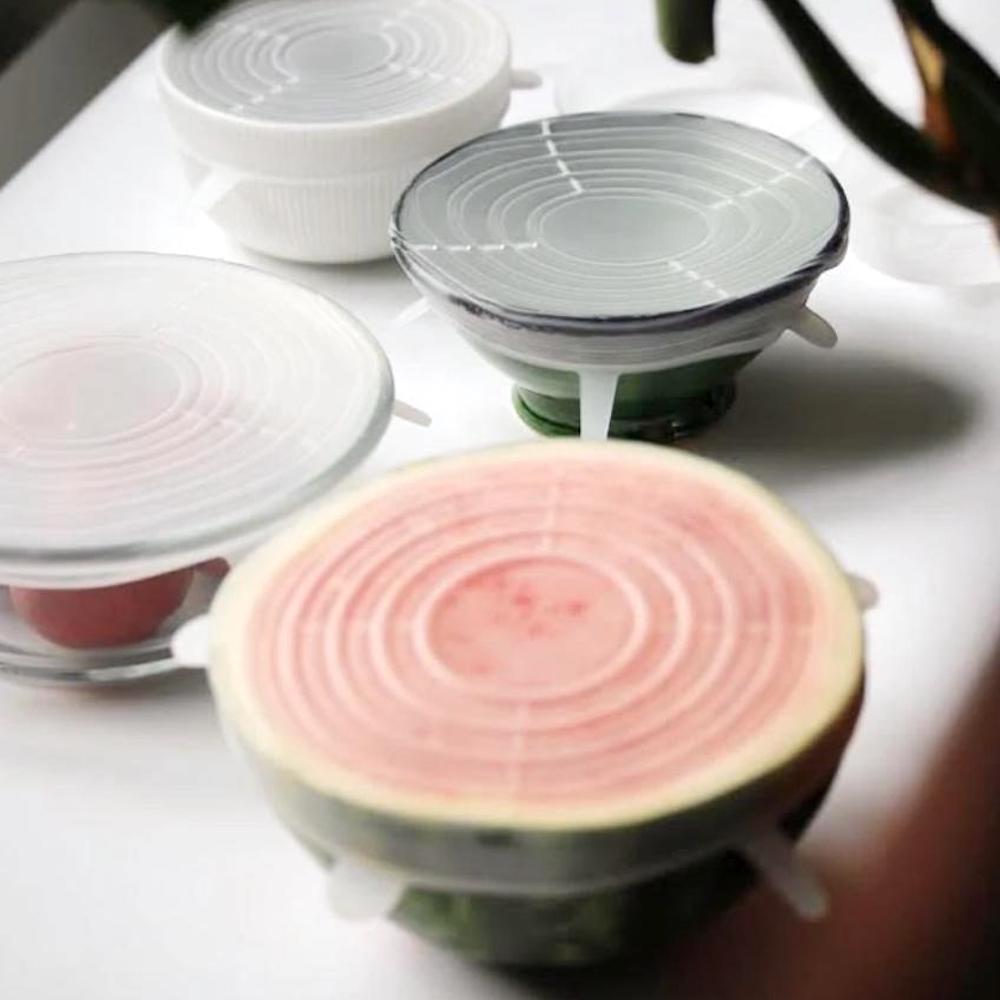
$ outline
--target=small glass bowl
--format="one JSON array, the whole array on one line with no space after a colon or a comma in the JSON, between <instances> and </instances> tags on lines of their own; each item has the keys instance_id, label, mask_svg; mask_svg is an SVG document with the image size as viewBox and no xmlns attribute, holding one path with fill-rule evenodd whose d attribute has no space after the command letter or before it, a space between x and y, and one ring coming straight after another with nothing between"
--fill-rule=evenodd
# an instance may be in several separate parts
<instances>
[{"instance_id":1,"label":"small glass bowl","mask_svg":"<svg viewBox=\"0 0 1000 1000\"><path fill-rule=\"evenodd\" d=\"M14 615L12 600L23 600L22 610L53 604L84 592L135 584L220 559L232 562L286 519L331 489L371 451L383 435L393 404L393 384L387 361L377 343L358 321L325 297L292 282L239 265L172 255L111 253L62 256L0 264L0 558L0 658L0 675L49 683L113 682L158 673L172 667L166 638L178 621L204 609L219 572L196 572L189 591L155 599L167 618L150 638L102 649L73 649L47 642ZM123 604L120 591L89 595L113 621L136 610L132 589ZM90 636L98 616L78 602L72 611ZM124 632L142 632L148 609Z\"/></svg>"},{"instance_id":2,"label":"small glass bowl","mask_svg":"<svg viewBox=\"0 0 1000 1000\"><path fill-rule=\"evenodd\" d=\"M102 649L71 649L47 641L22 619L13 608L6 588L0 587L0 674L5 680L34 685L58 687L92 687L114 685L156 677L178 669L171 650L171 637L183 623L207 611L218 585L218 578L197 572L182 606L164 621L154 635L143 641Z\"/></svg>"}]
</instances>

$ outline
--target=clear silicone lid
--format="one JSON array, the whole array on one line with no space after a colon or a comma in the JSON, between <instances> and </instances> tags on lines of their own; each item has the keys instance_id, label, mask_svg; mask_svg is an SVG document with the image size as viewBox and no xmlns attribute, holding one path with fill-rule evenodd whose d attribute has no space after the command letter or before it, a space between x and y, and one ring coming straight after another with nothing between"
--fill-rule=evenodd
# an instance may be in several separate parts
<instances>
[{"instance_id":1,"label":"clear silicone lid","mask_svg":"<svg viewBox=\"0 0 1000 1000\"><path fill-rule=\"evenodd\" d=\"M179 662L210 667L211 684L231 745L254 766L282 820L321 858L332 858L327 887L335 912L351 920L390 915L410 887L510 897L564 898L628 885L724 851L739 853L804 918L822 915L825 895L775 820L828 781L853 727L863 682L860 608L872 600L778 501L744 476L674 449L559 441L500 449L411 466L315 511L253 553L226 581L208 616L189 622L174 639Z\"/></svg>"},{"instance_id":2,"label":"clear silicone lid","mask_svg":"<svg viewBox=\"0 0 1000 1000\"><path fill-rule=\"evenodd\" d=\"M896 278L917 283L951 287L997 285L1000 281L1000 259L996 252L996 234L991 218L953 203L919 186L887 166L858 144L853 143L837 165L857 212L852 241L852 250L870 266Z\"/></svg>"},{"instance_id":3,"label":"clear silicone lid","mask_svg":"<svg viewBox=\"0 0 1000 1000\"><path fill-rule=\"evenodd\" d=\"M642 445L557 443L502 449L405 470L304 519L246 560L224 584L210 619L213 684L222 708L248 745L307 784L371 808L425 819L544 828L606 827L682 810L759 777L809 747L857 694L860 675L860 619L848 583L830 557L782 506L752 482L703 459Z\"/></svg>"},{"instance_id":4,"label":"clear silicone lid","mask_svg":"<svg viewBox=\"0 0 1000 1000\"><path fill-rule=\"evenodd\" d=\"M286 280L242 266L197 258L152 254L83 254L14 262L0 268L0 584L42 588L89 588L138 579L243 549L280 520L327 491L369 452L382 435L392 409L393 387L387 362L377 343L358 321L324 296Z\"/></svg>"},{"instance_id":5,"label":"clear silicone lid","mask_svg":"<svg viewBox=\"0 0 1000 1000\"><path fill-rule=\"evenodd\" d=\"M417 176L398 204L393 225L394 247L405 269L420 286L512 325L579 334L688 331L810 284L820 272L842 259L849 211L842 190L827 168L811 155L773 135L730 122L692 115L651 112L617 112L573 115L519 125L476 139L437 161Z\"/></svg>"}]
</instances>

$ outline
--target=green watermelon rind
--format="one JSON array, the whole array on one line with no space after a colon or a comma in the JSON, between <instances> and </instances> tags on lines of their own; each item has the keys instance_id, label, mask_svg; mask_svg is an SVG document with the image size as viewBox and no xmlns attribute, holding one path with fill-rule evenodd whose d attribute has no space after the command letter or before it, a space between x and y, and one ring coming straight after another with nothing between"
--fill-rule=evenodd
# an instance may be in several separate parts
<instances>
[{"instance_id":1,"label":"green watermelon rind","mask_svg":"<svg viewBox=\"0 0 1000 1000\"><path fill-rule=\"evenodd\" d=\"M504 829L426 821L376 812L312 789L242 745L274 808L303 845L327 867L342 853L394 871L412 883L391 918L419 936L481 962L522 966L564 966L603 962L655 942L664 942L727 907L754 881L749 865L729 848L741 832L770 822L798 835L815 812L837 769L861 708L862 692L823 735L790 762L750 784L691 809L627 826L577 830ZM532 876L540 883L592 881L603 875L618 886L578 893L528 894ZM647 870L657 864L665 874L633 880L632 870ZM516 885L520 890L505 894L500 887ZM432 888L440 879L449 884L447 889Z\"/></svg>"},{"instance_id":2,"label":"green watermelon rind","mask_svg":"<svg viewBox=\"0 0 1000 1000\"><path fill-rule=\"evenodd\" d=\"M533 898L411 889L391 917L395 922L430 942L479 962L518 967L563 967L596 964L670 944L673 940L723 912L753 886L757 878L748 863L734 851L724 851L642 883L575 896ZM828 785L808 799L785 819L781 826L792 838L801 835L827 795Z\"/></svg>"}]
</instances>

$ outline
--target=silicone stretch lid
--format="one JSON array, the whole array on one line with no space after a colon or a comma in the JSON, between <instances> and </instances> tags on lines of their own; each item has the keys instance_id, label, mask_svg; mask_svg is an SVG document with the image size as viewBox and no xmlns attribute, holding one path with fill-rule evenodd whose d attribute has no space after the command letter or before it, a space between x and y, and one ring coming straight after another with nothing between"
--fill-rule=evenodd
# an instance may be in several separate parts
<instances>
[{"instance_id":1,"label":"silicone stretch lid","mask_svg":"<svg viewBox=\"0 0 1000 1000\"><path fill-rule=\"evenodd\" d=\"M57 588L91 587L148 576L239 549L340 480L379 441L390 415L393 391L388 362L374 339L356 319L325 297L289 281L242 266L196 258L153 254L84 254L15 262L0 266L0 584Z\"/></svg>"},{"instance_id":2,"label":"silicone stretch lid","mask_svg":"<svg viewBox=\"0 0 1000 1000\"><path fill-rule=\"evenodd\" d=\"M167 106L181 132L201 155L263 173L329 175L333 169L359 168L431 155L475 133L476 123L496 121L510 96L509 41L504 25L489 9L469 0L264 0L230 7L192 37L175 30L168 35L161 52L160 79Z\"/></svg>"},{"instance_id":3,"label":"silicone stretch lid","mask_svg":"<svg viewBox=\"0 0 1000 1000\"><path fill-rule=\"evenodd\" d=\"M476 139L435 162L419 174L401 198L394 215L393 242L400 261L418 285L514 327L584 334L685 331L784 296L790 288L806 286L843 257L849 209L839 184L819 161L781 138L734 123L687 114L620 112L574 115L519 125Z\"/></svg>"}]
</instances>

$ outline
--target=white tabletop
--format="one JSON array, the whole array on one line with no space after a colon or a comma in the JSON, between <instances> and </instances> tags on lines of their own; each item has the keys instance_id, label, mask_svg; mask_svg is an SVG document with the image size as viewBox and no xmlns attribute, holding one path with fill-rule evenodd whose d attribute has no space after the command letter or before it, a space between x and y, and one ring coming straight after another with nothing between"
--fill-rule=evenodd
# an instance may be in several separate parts
<instances>
[{"instance_id":1,"label":"white tabletop","mask_svg":"<svg viewBox=\"0 0 1000 1000\"><path fill-rule=\"evenodd\" d=\"M506 976L469 966L386 925L344 925L326 914L319 871L275 822L220 738L205 683L194 673L142 687L87 694L3 686L0 696L0 996L14 998L306 998L430 1000L662 996L661 972L619 981L607 975L560 980ZM915 793L1000 636L996 604L1000 586L1000 346L996 326L1000 299L991 291L961 294L896 282L851 259L821 281L811 304L839 328L841 344L828 354L786 337L746 372L732 413L691 447L743 468L775 489L814 524L848 568L877 581L882 603L868 618L869 688L860 726L833 794L805 841L804 852L819 864L852 865L878 848L888 822ZM238 249L193 210L157 100L147 52L0 191L0 259L82 250L135 249L184 252L251 262L313 284L353 310L380 336L395 367L400 397L433 412L431 431L396 422L366 470L372 472L422 455L529 437L510 407L508 382L475 357L443 321L430 317L409 328L388 332L388 322L415 294L392 262L336 268L279 264ZM564 29L565 4L510 0L496 5L509 17L520 64L550 66L605 37L610 44L629 27L621 3L578 3L571 38ZM551 110L546 89L516 97L512 118L536 117Z\"/></svg>"}]
</instances>

